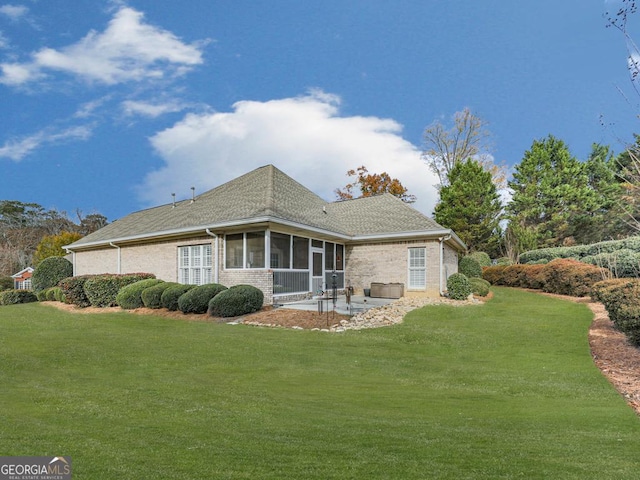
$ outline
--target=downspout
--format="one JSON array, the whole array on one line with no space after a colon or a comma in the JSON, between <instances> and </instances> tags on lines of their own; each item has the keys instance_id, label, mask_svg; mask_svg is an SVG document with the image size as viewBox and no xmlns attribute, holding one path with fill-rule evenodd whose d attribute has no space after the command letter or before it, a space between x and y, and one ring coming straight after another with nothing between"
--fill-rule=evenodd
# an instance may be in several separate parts
<instances>
[{"instance_id":1,"label":"downspout","mask_svg":"<svg viewBox=\"0 0 640 480\"><path fill-rule=\"evenodd\" d=\"M65 247L65 250L67 254L67 256L70 252L72 256L72 266L73 276L76 276L76 256L75 252Z\"/></svg>"},{"instance_id":2,"label":"downspout","mask_svg":"<svg viewBox=\"0 0 640 480\"><path fill-rule=\"evenodd\" d=\"M121 274L121 247L120 247L116 245L112 242L110 242L109 245L117 249L117 273L120 274Z\"/></svg>"},{"instance_id":3,"label":"downspout","mask_svg":"<svg viewBox=\"0 0 640 480\"><path fill-rule=\"evenodd\" d=\"M218 235L212 233L208 227L205 231L208 235L214 237L214 283L219 283L219 278L218 257L218 239L219 239Z\"/></svg>"},{"instance_id":4,"label":"downspout","mask_svg":"<svg viewBox=\"0 0 640 480\"><path fill-rule=\"evenodd\" d=\"M439 238L440 246L439 250L439 254L440 260L439 259L440 274L439 289L440 297L444 295L443 283L444 265L444 242L452 238L450 233L449 235Z\"/></svg>"}]
</instances>

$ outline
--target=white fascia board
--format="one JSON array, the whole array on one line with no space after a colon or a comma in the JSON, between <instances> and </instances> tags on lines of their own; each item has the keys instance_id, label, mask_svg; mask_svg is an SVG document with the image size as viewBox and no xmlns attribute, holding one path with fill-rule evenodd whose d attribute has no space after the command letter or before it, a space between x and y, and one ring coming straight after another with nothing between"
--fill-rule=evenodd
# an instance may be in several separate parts
<instances>
[{"instance_id":1,"label":"white fascia board","mask_svg":"<svg viewBox=\"0 0 640 480\"><path fill-rule=\"evenodd\" d=\"M351 241L375 241L414 238L438 238L450 236L454 241L462 250L466 250L466 245L451 229L443 229L441 230L414 231L380 234L374 234L358 235L351 237Z\"/></svg>"}]
</instances>

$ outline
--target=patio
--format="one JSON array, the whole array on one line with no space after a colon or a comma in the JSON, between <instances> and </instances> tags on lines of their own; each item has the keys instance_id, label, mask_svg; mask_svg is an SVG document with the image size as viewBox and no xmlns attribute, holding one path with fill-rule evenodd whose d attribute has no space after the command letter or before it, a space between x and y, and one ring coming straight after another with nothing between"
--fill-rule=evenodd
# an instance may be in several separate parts
<instances>
[{"instance_id":1,"label":"patio","mask_svg":"<svg viewBox=\"0 0 640 480\"><path fill-rule=\"evenodd\" d=\"M350 304L347 303L345 294L336 296L335 311L332 297L316 297L309 299L278 304L278 308L292 309L313 311L320 312L333 312L344 315L353 315L367 310L374 307L384 306L393 302L398 299L382 298L376 298L360 295L351 295Z\"/></svg>"}]
</instances>

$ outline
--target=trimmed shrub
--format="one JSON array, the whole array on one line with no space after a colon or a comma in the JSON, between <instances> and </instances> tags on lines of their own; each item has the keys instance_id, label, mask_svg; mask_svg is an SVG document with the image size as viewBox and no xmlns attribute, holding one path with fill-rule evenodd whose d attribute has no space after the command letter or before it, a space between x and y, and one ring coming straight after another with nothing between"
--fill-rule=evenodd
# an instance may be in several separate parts
<instances>
[{"instance_id":1,"label":"trimmed shrub","mask_svg":"<svg viewBox=\"0 0 640 480\"><path fill-rule=\"evenodd\" d=\"M215 283L198 286L184 293L178 300L178 309L184 313L193 313L202 314L207 312L210 300L228 287Z\"/></svg>"},{"instance_id":2,"label":"trimmed shrub","mask_svg":"<svg viewBox=\"0 0 640 480\"><path fill-rule=\"evenodd\" d=\"M636 236L620 240L605 241L587 245L580 245L572 247L552 247L525 252L520 255L520 262L525 263L537 263L545 260L549 262L555 259L561 259L572 258L584 262L607 268L619 277L627 276L636 278L640 273L640 237Z\"/></svg>"},{"instance_id":3,"label":"trimmed shrub","mask_svg":"<svg viewBox=\"0 0 640 480\"><path fill-rule=\"evenodd\" d=\"M503 281L503 277L504 271L508 265L494 265L496 266L487 267L483 268L482 278L487 281L492 285L504 285Z\"/></svg>"},{"instance_id":4,"label":"trimmed shrub","mask_svg":"<svg viewBox=\"0 0 640 480\"><path fill-rule=\"evenodd\" d=\"M610 273L604 272L601 268L570 259L557 259L543 266L540 275L543 284L542 289L546 292L579 297L590 295L593 285L601 281L605 278L610 277Z\"/></svg>"},{"instance_id":5,"label":"trimmed shrub","mask_svg":"<svg viewBox=\"0 0 640 480\"><path fill-rule=\"evenodd\" d=\"M490 288L489 282L481 278L470 278L469 281L471 288L473 294L479 296L484 297L488 295Z\"/></svg>"},{"instance_id":6,"label":"trimmed shrub","mask_svg":"<svg viewBox=\"0 0 640 480\"><path fill-rule=\"evenodd\" d=\"M51 289L47 289L36 292L34 292L36 296L37 300L37 301L41 302L43 301L47 301L46 294L47 296L47 292Z\"/></svg>"},{"instance_id":7,"label":"trimmed shrub","mask_svg":"<svg viewBox=\"0 0 640 480\"><path fill-rule=\"evenodd\" d=\"M459 259L458 269L458 273L464 274L468 278L480 278L482 275L482 268L479 262L470 256L466 256Z\"/></svg>"},{"instance_id":8,"label":"trimmed shrub","mask_svg":"<svg viewBox=\"0 0 640 480\"><path fill-rule=\"evenodd\" d=\"M611 271L616 278L636 278L640 276L640 253L629 249L621 249L613 252L604 252L594 255L587 256L582 259L583 262L607 268Z\"/></svg>"},{"instance_id":9,"label":"trimmed shrub","mask_svg":"<svg viewBox=\"0 0 640 480\"><path fill-rule=\"evenodd\" d=\"M636 346L640 346L640 279L614 279L595 283L592 290L592 298L603 303L615 327L626 335L630 342Z\"/></svg>"},{"instance_id":10,"label":"trimmed shrub","mask_svg":"<svg viewBox=\"0 0 640 480\"><path fill-rule=\"evenodd\" d=\"M506 257L501 257L496 260L496 265L502 266L506 266L514 264L513 263L510 258Z\"/></svg>"},{"instance_id":11,"label":"trimmed shrub","mask_svg":"<svg viewBox=\"0 0 640 480\"><path fill-rule=\"evenodd\" d=\"M472 293L471 285L467 276L461 273L455 273L450 276L447 280L447 284L448 296L453 299L458 300L464 300L468 298Z\"/></svg>"},{"instance_id":12,"label":"trimmed shrub","mask_svg":"<svg viewBox=\"0 0 640 480\"><path fill-rule=\"evenodd\" d=\"M61 288L57 286L49 289L47 289L46 300L49 301L58 301L58 296L59 296L61 292Z\"/></svg>"},{"instance_id":13,"label":"trimmed shrub","mask_svg":"<svg viewBox=\"0 0 640 480\"><path fill-rule=\"evenodd\" d=\"M191 289L196 287L195 285L179 284L175 284L166 289L161 295L161 306L171 311L178 311L178 303L179 297Z\"/></svg>"},{"instance_id":14,"label":"trimmed shrub","mask_svg":"<svg viewBox=\"0 0 640 480\"><path fill-rule=\"evenodd\" d=\"M237 285L224 290L210 300L208 308L208 314L215 317L234 317L255 312L261 309L263 304L264 298L263 292L259 289L250 285Z\"/></svg>"},{"instance_id":15,"label":"trimmed shrub","mask_svg":"<svg viewBox=\"0 0 640 480\"><path fill-rule=\"evenodd\" d=\"M99 307L112 307L117 305L116 298L119 291L124 287L142 280L149 279L154 279L155 275L148 273L135 273L131 274L110 274L96 275L87 280L84 285L85 294L92 306Z\"/></svg>"},{"instance_id":16,"label":"trimmed shrub","mask_svg":"<svg viewBox=\"0 0 640 480\"><path fill-rule=\"evenodd\" d=\"M151 278L147 278L127 285L121 288L116 296L116 302L122 309L133 309L143 307L144 305L142 301L141 294L145 289L163 282L162 280Z\"/></svg>"},{"instance_id":17,"label":"trimmed shrub","mask_svg":"<svg viewBox=\"0 0 640 480\"><path fill-rule=\"evenodd\" d=\"M67 303L65 295L61 287L54 287L53 289L55 302L56 301L64 303Z\"/></svg>"},{"instance_id":18,"label":"trimmed shrub","mask_svg":"<svg viewBox=\"0 0 640 480\"><path fill-rule=\"evenodd\" d=\"M0 292L0 305L9 305L27 303L34 302L38 301L37 297L32 291L26 290L7 290Z\"/></svg>"},{"instance_id":19,"label":"trimmed shrub","mask_svg":"<svg viewBox=\"0 0 640 480\"><path fill-rule=\"evenodd\" d=\"M57 285L60 281L73 275L73 264L63 257L47 257L34 269L32 276L32 286L34 291L37 292Z\"/></svg>"},{"instance_id":20,"label":"trimmed shrub","mask_svg":"<svg viewBox=\"0 0 640 480\"><path fill-rule=\"evenodd\" d=\"M487 253L479 251L467 255L477 261L480 265L482 267L488 267L492 265L492 262L490 257Z\"/></svg>"},{"instance_id":21,"label":"trimmed shrub","mask_svg":"<svg viewBox=\"0 0 640 480\"><path fill-rule=\"evenodd\" d=\"M179 284L175 282L163 282L145 289L140 296L145 307L153 309L158 309L162 308L161 299L162 293L168 288Z\"/></svg>"},{"instance_id":22,"label":"trimmed shrub","mask_svg":"<svg viewBox=\"0 0 640 480\"><path fill-rule=\"evenodd\" d=\"M91 305L84 291L84 285L87 280L93 276L91 275L85 275L81 276L70 277L62 280L58 284L61 288L65 303L73 304L83 308Z\"/></svg>"},{"instance_id":23,"label":"trimmed shrub","mask_svg":"<svg viewBox=\"0 0 640 480\"><path fill-rule=\"evenodd\" d=\"M0 291L9 290L14 289L14 281L12 277L8 276L0 276Z\"/></svg>"}]
</instances>

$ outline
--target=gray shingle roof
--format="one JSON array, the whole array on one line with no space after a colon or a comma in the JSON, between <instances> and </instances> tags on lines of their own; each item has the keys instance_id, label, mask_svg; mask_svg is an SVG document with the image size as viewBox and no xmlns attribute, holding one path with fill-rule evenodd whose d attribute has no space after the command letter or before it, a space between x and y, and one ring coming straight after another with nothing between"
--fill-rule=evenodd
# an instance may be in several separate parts
<instances>
[{"instance_id":1,"label":"gray shingle roof","mask_svg":"<svg viewBox=\"0 0 640 480\"><path fill-rule=\"evenodd\" d=\"M153 238L167 234L218 228L227 225L264 219L276 222L281 221L350 237L392 234L407 232L446 231L440 225L390 194L329 203L272 165L267 165L259 168L195 197L195 202L188 200L135 212L116 221L70 245L70 249L129 239Z\"/></svg>"}]
</instances>

